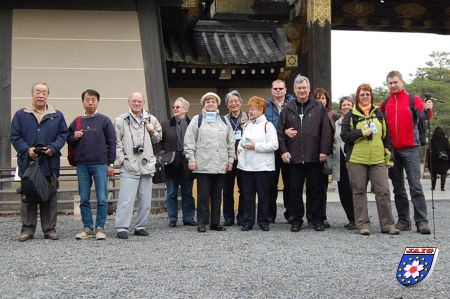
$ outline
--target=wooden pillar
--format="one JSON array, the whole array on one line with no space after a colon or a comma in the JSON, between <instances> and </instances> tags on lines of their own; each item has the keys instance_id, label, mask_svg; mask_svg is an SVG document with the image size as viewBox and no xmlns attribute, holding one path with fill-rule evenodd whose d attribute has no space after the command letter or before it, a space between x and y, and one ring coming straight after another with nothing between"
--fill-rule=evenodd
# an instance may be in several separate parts
<instances>
[{"instance_id":1,"label":"wooden pillar","mask_svg":"<svg viewBox=\"0 0 450 299\"><path fill-rule=\"evenodd\" d=\"M312 88L325 88L331 95L331 0L312 0L307 2L307 15L308 37L309 41L308 45L308 74Z\"/></svg>"},{"instance_id":2,"label":"wooden pillar","mask_svg":"<svg viewBox=\"0 0 450 299\"><path fill-rule=\"evenodd\" d=\"M11 81L12 37L12 9L0 9L0 107L1 105L0 114L0 167L11 167L11 150L10 137L11 115Z\"/></svg>"},{"instance_id":3,"label":"wooden pillar","mask_svg":"<svg viewBox=\"0 0 450 299\"><path fill-rule=\"evenodd\" d=\"M221 88L217 88L216 92L219 96L221 99L221 106L220 104L218 108L219 110L221 115L224 115L228 113L228 109L225 103L225 97L228 92L230 92L230 89L227 87L219 87Z\"/></svg>"},{"instance_id":4,"label":"wooden pillar","mask_svg":"<svg viewBox=\"0 0 450 299\"><path fill-rule=\"evenodd\" d=\"M138 15L144 66L146 89L148 99L149 109L160 121L166 120L170 115L170 106L168 92L168 85L162 31L159 2L156 0L140 0L136 2Z\"/></svg>"}]
</instances>

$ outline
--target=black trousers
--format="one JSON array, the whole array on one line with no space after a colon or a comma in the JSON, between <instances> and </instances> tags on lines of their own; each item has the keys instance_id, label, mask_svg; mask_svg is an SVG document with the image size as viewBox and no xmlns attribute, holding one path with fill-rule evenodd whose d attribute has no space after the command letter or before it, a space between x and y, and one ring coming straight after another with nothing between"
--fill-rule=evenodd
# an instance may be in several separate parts
<instances>
[{"instance_id":1,"label":"black trousers","mask_svg":"<svg viewBox=\"0 0 450 299\"><path fill-rule=\"evenodd\" d=\"M340 165L340 179L338 182L338 189L340 201L343 208L349 221L354 223L355 222L353 202L353 198L348 171L346 166L345 157L341 150Z\"/></svg>"},{"instance_id":2,"label":"black trousers","mask_svg":"<svg viewBox=\"0 0 450 299\"><path fill-rule=\"evenodd\" d=\"M34 234L36 230L37 224L37 213L39 208L41 223L41 227L44 234L47 234L55 231L56 224L57 220L57 194L44 203L37 203L37 201L31 198L27 198L26 201L21 203L21 208L20 213L22 224L21 232L32 234ZM58 179L51 177L47 177L47 179L53 186L58 187Z\"/></svg>"},{"instance_id":3,"label":"black trousers","mask_svg":"<svg viewBox=\"0 0 450 299\"><path fill-rule=\"evenodd\" d=\"M244 223L253 226L255 223L256 195L258 195L257 222L260 225L269 223L269 199L270 183L273 178L273 171L261 171L257 172L245 171L241 171L242 183L242 193L244 205L243 206Z\"/></svg>"},{"instance_id":4,"label":"black trousers","mask_svg":"<svg viewBox=\"0 0 450 299\"><path fill-rule=\"evenodd\" d=\"M240 170L236 168L238 162L236 159L233 164L233 170L225 174L223 192L223 216L226 221L234 221L235 217L234 202L235 204L234 197L234 192L235 182L237 179L237 184L239 191L239 200L237 218L238 222L242 220L243 216L242 211L242 204L243 200L241 191L242 187Z\"/></svg>"},{"instance_id":5,"label":"black trousers","mask_svg":"<svg viewBox=\"0 0 450 299\"><path fill-rule=\"evenodd\" d=\"M218 225L220 221L221 196L223 188L225 174L197 174L197 220L198 224L207 225L207 224L214 225Z\"/></svg>"},{"instance_id":6,"label":"black trousers","mask_svg":"<svg viewBox=\"0 0 450 299\"><path fill-rule=\"evenodd\" d=\"M322 216L323 212L323 189L321 188L320 181L322 174L322 164L318 162L311 162L313 163L295 164L289 164L289 202L288 204L293 217L292 223L301 225L303 222L304 211L303 196L303 186L306 179L306 187L309 191L309 196L311 201L312 223L315 225L323 222Z\"/></svg>"},{"instance_id":7,"label":"black trousers","mask_svg":"<svg viewBox=\"0 0 450 299\"><path fill-rule=\"evenodd\" d=\"M328 191L329 177L328 175L322 173L321 176L319 183L320 181L320 187L322 190L322 194L323 208L321 217L322 221L327 219L326 212L327 192ZM306 220L312 222L312 216L311 197L309 188L306 188ZM308 181L307 184L308 186Z\"/></svg>"},{"instance_id":8,"label":"black trousers","mask_svg":"<svg viewBox=\"0 0 450 299\"><path fill-rule=\"evenodd\" d=\"M284 186L283 193L283 203L286 210L284 213L285 218L289 220L290 214L288 202L289 193L288 188L288 172L289 166L282 161L280 153L278 149L275 153L275 170L272 174L272 179L269 183L270 187L269 194L270 194L269 201L269 218L275 221L277 214L277 207L278 187L278 183L281 171L281 174Z\"/></svg>"}]
</instances>

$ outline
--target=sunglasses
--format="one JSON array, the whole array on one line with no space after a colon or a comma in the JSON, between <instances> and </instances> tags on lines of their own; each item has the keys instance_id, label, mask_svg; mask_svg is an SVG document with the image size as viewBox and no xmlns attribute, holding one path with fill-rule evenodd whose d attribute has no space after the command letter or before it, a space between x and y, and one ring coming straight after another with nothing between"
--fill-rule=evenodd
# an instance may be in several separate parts
<instances>
[{"instance_id":1,"label":"sunglasses","mask_svg":"<svg viewBox=\"0 0 450 299\"><path fill-rule=\"evenodd\" d=\"M184 107L182 106L174 106L171 108L175 109L179 109Z\"/></svg>"}]
</instances>

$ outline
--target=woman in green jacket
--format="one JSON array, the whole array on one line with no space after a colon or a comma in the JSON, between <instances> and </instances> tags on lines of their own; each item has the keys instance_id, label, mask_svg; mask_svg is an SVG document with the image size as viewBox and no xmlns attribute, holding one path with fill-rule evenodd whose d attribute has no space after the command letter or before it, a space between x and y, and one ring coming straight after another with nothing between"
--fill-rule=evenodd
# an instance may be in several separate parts
<instances>
[{"instance_id":1,"label":"woman in green jacket","mask_svg":"<svg viewBox=\"0 0 450 299\"><path fill-rule=\"evenodd\" d=\"M373 105L373 95L371 86L368 84L361 84L358 88L355 96L356 103L351 112L346 115L343 121L342 126L341 137L345 144L346 149L347 165L352 188L355 217L357 227L361 235L370 235L370 220L368 215L367 200L367 185L369 179L374 190L380 225L382 233L388 233L392 235L399 235L399 230L395 228L391 208L390 194L387 169L393 165L391 158L391 152L389 148L386 123L382 114L377 107Z\"/></svg>"}]
</instances>

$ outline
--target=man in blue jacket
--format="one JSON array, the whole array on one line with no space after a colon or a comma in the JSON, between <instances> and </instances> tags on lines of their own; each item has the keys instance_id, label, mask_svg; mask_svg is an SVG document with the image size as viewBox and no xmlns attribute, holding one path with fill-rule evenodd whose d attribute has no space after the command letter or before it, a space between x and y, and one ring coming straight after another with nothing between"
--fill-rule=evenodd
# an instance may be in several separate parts
<instances>
[{"instance_id":1,"label":"man in blue jacket","mask_svg":"<svg viewBox=\"0 0 450 299\"><path fill-rule=\"evenodd\" d=\"M283 191L283 202L286 210L284 214L285 218L289 221L292 220L287 203L288 193L288 186L287 182L288 172L288 165L282 161L280 152L276 149L275 154L275 170L273 179L271 183L271 189L269 197L269 221L274 224L277 213L277 204L276 204L278 193L278 183L281 169L282 178L284 186ZM279 115L286 103L295 98L291 95L287 93L286 83L282 80L278 79L272 82L271 97L266 98L266 108L265 115L268 121L269 121L273 124L275 128L278 128Z\"/></svg>"},{"instance_id":2,"label":"man in blue jacket","mask_svg":"<svg viewBox=\"0 0 450 299\"><path fill-rule=\"evenodd\" d=\"M55 186L59 185L57 180L52 179L52 174L59 177L60 159L61 154L60 150L65 144L68 133L68 129L63 114L48 103L49 88L47 83L39 82L32 85L32 105L18 110L14 115L11 126L11 142L17 152L17 162L19 169L19 176L22 176L31 160L38 160L38 154L36 148L37 145L43 146L42 158L40 159L41 169L49 182ZM21 242L29 240L33 238L37 224L37 210L38 204L40 210L41 226L44 234L44 238L54 240L59 238L55 229L57 218L57 194L44 203L38 203L36 199L32 198L27 198L22 203L20 212L22 223L21 233L19 239Z\"/></svg>"}]
</instances>

